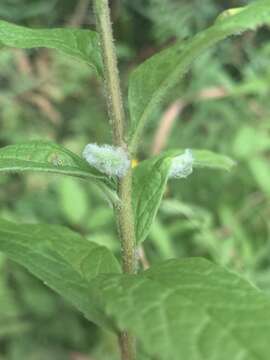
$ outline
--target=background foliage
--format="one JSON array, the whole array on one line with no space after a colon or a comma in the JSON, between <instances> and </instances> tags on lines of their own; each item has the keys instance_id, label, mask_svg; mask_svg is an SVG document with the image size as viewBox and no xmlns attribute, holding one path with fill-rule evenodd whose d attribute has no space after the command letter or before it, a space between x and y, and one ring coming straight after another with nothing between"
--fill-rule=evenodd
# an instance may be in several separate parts
<instances>
[{"instance_id":1,"label":"background foliage","mask_svg":"<svg viewBox=\"0 0 270 360\"><path fill-rule=\"evenodd\" d=\"M270 178L269 165L270 144L269 107L270 54L269 29L265 27L256 33L247 33L240 37L227 40L196 61L182 85L174 89L168 99L165 107L156 108L156 120L146 130L139 160L164 148L205 148L229 155L237 161L237 167L230 173L201 171L185 180L170 183L163 203L151 231L149 242L145 243L144 248L148 261L153 263L174 257L203 256L239 272L266 291L270 288L269 225ZM43 50L36 51L8 50L4 48L0 50L0 146L42 138L59 142L80 155L85 144L91 142L103 143L110 142L103 91L94 74L86 66L62 55ZM35 359L103 360L117 358L116 344L111 335L102 332L88 322L68 304L20 267L0 255L0 360ZM117 240L112 211L94 187L82 181L54 176L32 175L23 176L9 175L0 177L0 214L3 218L25 222L43 222L66 225L98 243L117 251ZM185 39L211 24L219 13L226 8L244 5L249 1L225 0L221 1L209 0L160 0L136 1L111 1L124 90L127 86L127 74L139 63L157 51L179 39ZM51 0L2 0L0 6L0 18L32 27L93 26L93 14L90 10L91 1ZM164 126L171 125L170 137L164 135Z\"/></svg>"}]
</instances>

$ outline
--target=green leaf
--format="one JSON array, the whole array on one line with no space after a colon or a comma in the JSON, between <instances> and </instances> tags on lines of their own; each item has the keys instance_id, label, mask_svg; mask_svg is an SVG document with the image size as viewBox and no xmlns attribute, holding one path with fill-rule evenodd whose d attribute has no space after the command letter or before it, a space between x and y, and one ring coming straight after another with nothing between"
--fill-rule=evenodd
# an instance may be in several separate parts
<instances>
[{"instance_id":1,"label":"green leaf","mask_svg":"<svg viewBox=\"0 0 270 360\"><path fill-rule=\"evenodd\" d=\"M131 147L134 152L145 125L154 112L156 106L182 78L189 69L193 61L199 57L203 52L223 39L232 35L237 35L246 30L254 30L259 26L265 24L270 23L270 0L260 0L235 12L230 11L230 16L226 16L221 19L211 27L206 30L199 33L192 39L183 44L183 42L174 45L153 56L137 68L131 75L129 87L129 107L132 125L131 128Z\"/></svg>"},{"instance_id":2,"label":"green leaf","mask_svg":"<svg viewBox=\"0 0 270 360\"><path fill-rule=\"evenodd\" d=\"M66 54L84 62L89 65L95 68L100 75L102 72L102 62L98 42L98 35L95 31L76 29L32 29L12 24L5 21L0 21L0 45L18 48L39 48L43 47L58 50Z\"/></svg>"},{"instance_id":3,"label":"green leaf","mask_svg":"<svg viewBox=\"0 0 270 360\"><path fill-rule=\"evenodd\" d=\"M270 195L270 181L269 164L269 160L266 158L258 156L253 156L255 157L251 157L248 161L248 166L253 176L255 181L262 192L269 197Z\"/></svg>"},{"instance_id":4,"label":"green leaf","mask_svg":"<svg viewBox=\"0 0 270 360\"><path fill-rule=\"evenodd\" d=\"M229 157L225 155L219 154L209 150L205 150L203 149L201 150L191 149L194 160L193 167L196 168L206 168L218 170L231 171L236 164L236 162ZM170 150L167 150L160 155L156 157L165 159L168 158L173 158L180 155L184 154L184 149L174 149Z\"/></svg>"},{"instance_id":5,"label":"green leaf","mask_svg":"<svg viewBox=\"0 0 270 360\"><path fill-rule=\"evenodd\" d=\"M83 159L74 153L55 143L43 141L31 141L31 142L6 146L7 147L0 148L0 172L21 172L32 171L50 173L68 175L85 179L89 178L98 182L102 182L113 191L115 188L115 184L113 180L108 178L92 167Z\"/></svg>"},{"instance_id":6,"label":"green leaf","mask_svg":"<svg viewBox=\"0 0 270 360\"><path fill-rule=\"evenodd\" d=\"M235 274L229 272L224 269L205 260L204 259L171 260L156 265L141 274L134 276L129 275L101 276L95 280L100 289L107 315L112 317L121 329L128 329L135 334L148 353L160 359L221 360L235 359L250 360L269 360L270 302L269 297Z\"/></svg>"},{"instance_id":7,"label":"green leaf","mask_svg":"<svg viewBox=\"0 0 270 360\"><path fill-rule=\"evenodd\" d=\"M170 167L173 158L184 153L184 150L169 150L160 155L141 162L134 170L133 181L133 207L135 222L136 239L138 243L144 241L148 234L152 223L155 218L165 191L168 179ZM217 169L229 171L236 164L233 160L226 156L217 154L207 150L192 150L194 161L193 168L204 168Z\"/></svg>"},{"instance_id":8,"label":"green leaf","mask_svg":"<svg viewBox=\"0 0 270 360\"><path fill-rule=\"evenodd\" d=\"M30 322L23 316L25 315L15 298L13 290L9 283L7 274L5 271L8 267L6 266L5 257L0 253L0 338L1 340L6 337L21 334L25 331L29 330L30 326Z\"/></svg>"},{"instance_id":9,"label":"green leaf","mask_svg":"<svg viewBox=\"0 0 270 360\"><path fill-rule=\"evenodd\" d=\"M136 236L137 243L143 242L149 233L152 223L155 218L165 191L168 179L168 176L172 158L170 157L158 157L146 160L141 163L134 169L133 182L132 201L134 216Z\"/></svg>"},{"instance_id":10,"label":"green leaf","mask_svg":"<svg viewBox=\"0 0 270 360\"><path fill-rule=\"evenodd\" d=\"M82 224L89 212L89 205L88 207L89 198L88 194L83 186L74 179L70 177L62 177L58 184L57 188L58 196L59 201L61 210L66 220L73 224ZM106 207L104 208L109 211L111 215L111 211Z\"/></svg>"},{"instance_id":11,"label":"green leaf","mask_svg":"<svg viewBox=\"0 0 270 360\"><path fill-rule=\"evenodd\" d=\"M238 13L239 13L245 9L245 7L235 7L237 8L232 8L224 11L218 16L215 22L216 23L220 22L221 21L222 21L228 17L229 17Z\"/></svg>"},{"instance_id":12,"label":"green leaf","mask_svg":"<svg viewBox=\"0 0 270 360\"><path fill-rule=\"evenodd\" d=\"M104 315L99 305L95 300L95 291L91 285L92 280L98 275L104 273L120 273L119 264L111 252L106 248L89 241L85 239L78 234L66 228L52 225L44 225L14 224L4 220L0 220L0 251L7 255L11 259L19 263L40 279L51 288L64 297L80 310L89 319L100 325L105 325L109 326L107 319Z\"/></svg>"},{"instance_id":13,"label":"green leaf","mask_svg":"<svg viewBox=\"0 0 270 360\"><path fill-rule=\"evenodd\" d=\"M224 155L218 154L208 150L192 150L192 151L194 158L194 167L197 168L205 168L214 169L218 170L231 171L232 169L236 164L236 162L229 157Z\"/></svg>"}]
</instances>

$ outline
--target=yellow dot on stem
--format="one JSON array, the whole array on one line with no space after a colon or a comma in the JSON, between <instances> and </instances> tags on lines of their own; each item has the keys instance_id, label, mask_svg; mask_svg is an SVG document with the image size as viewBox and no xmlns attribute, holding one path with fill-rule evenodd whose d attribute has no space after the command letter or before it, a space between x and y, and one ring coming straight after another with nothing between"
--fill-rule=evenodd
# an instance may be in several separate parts
<instances>
[{"instance_id":1,"label":"yellow dot on stem","mask_svg":"<svg viewBox=\"0 0 270 360\"><path fill-rule=\"evenodd\" d=\"M139 161L136 159L132 159L132 164L131 162L132 168L135 168L137 165L138 167Z\"/></svg>"}]
</instances>

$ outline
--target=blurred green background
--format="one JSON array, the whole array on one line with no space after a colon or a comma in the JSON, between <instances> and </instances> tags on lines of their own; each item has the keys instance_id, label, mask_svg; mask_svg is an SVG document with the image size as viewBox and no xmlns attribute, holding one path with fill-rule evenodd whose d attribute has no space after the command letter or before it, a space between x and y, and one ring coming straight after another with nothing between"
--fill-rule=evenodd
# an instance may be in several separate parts
<instances>
[{"instance_id":1,"label":"blurred green background","mask_svg":"<svg viewBox=\"0 0 270 360\"><path fill-rule=\"evenodd\" d=\"M144 245L145 256L150 263L173 257L204 256L242 274L264 290L270 290L270 243L269 239L270 195L270 102L270 30L265 27L254 33L248 32L242 36L229 39L197 60L181 85L172 91L164 106L157 107L154 119L144 134L144 141L140 148L139 161L166 148L204 148L227 154L238 162L232 173L197 171L186 180L171 181L148 240ZM103 89L100 83L86 66L54 52L43 50L35 51L9 50L2 48L0 52L0 146L36 139L54 140L79 154L88 142L110 143L111 135L107 120ZM0 360L113 360L118 358L116 341L111 334L104 333L88 322L68 304L22 268L1 255L0 260ZM94 241L109 247L119 255L119 249L112 210L91 184L69 178L31 174L25 176L11 175L0 176L0 216L15 221L56 223L68 226ZM135 66L159 50L171 44L177 39L182 41L211 24L219 13L227 8L244 5L250 1L224 0L116 0L111 3L123 88L126 93L129 74ZM30 27L94 27L94 19L90 0L0 0L0 18Z\"/></svg>"}]
</instances>

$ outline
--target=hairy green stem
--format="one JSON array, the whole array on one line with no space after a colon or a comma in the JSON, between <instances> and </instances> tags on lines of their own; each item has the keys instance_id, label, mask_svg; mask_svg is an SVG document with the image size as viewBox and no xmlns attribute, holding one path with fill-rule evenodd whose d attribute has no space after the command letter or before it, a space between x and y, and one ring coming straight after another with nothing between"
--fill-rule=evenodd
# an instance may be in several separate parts
<instances>
[{"instance_id":1,"label":"hairy green stem","mask_svg":"<svg viewBox=\"0 0 270 360\"><path fill-rule=\"evenodd\" d=\"M119 195L121 203L117 210L118 222L119 230L122 242L122 254L123 272L132 274L136 272L136 254L135 245L136 243L135 238L134 223L134 219L131 200L132 196L132 170L130 169L124 178L123 177L119 183Z\"/></svg>"},{"instance_id":2,"label":"hairy green stem","mask_svg":"<svg viewBox=\"0 0 270 360\"><path fill-rule=\"evenodd\" d=\"M110 12L108 4L108 0L94 0L94 5L98 30L100 37L104 69L104 75L106 90L106 96L109 115L113 130L114 144L118 146L124 146L124 131L125 117L121 93L117 61L113 39L113 36L111 23Z\"/></svg>"},{"instance_id":3,"label":"hairy green stem","mask_svg":"<svg viewBox=\"0 0 270 360\"><path fill-rule=\"evenodd\" d=\"M123 332L119 334L119 343L121 354L121 356L122 360L136 359L135 343L134 339L130 334L126 332Z\"/></svg>"},{"instance_id":4,"label":"hairy green stem","mask_svg":"<svg viewBox=\"0 0 270 360\"><path fill-rule=\"evenodd\" d=\"M108 0L94 0L94 6L98 30L100 35L104 69L104 76L106 88L108 111L113 130L114 145L123 147L127 151L127 145L124 140L125 114L122 100L117 61L113 39L110 12ZM130 169L126 175L119 180L118 193L120 200L120 206L116 209L116 213L122 249L122 260L123 272L131 274L136 273L136 263L134 219L132 207L132 170ZM135 339L129 332L122 332L119 336L119 342L122 356L122 360L136 360L135 343Z\"/></svg>"}]
</instances>

